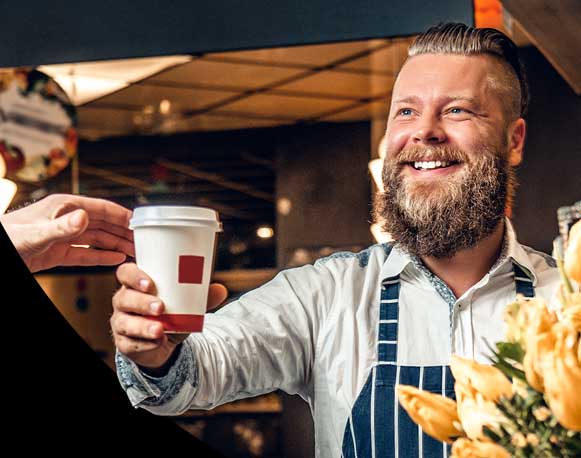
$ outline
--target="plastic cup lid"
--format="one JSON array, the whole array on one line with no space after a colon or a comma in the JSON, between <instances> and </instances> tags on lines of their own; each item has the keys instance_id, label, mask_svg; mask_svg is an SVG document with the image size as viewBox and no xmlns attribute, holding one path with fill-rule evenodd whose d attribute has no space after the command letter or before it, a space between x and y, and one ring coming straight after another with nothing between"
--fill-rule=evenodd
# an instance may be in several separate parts
<instances>
[{"instance_id":1,"label":"plastic cup lid","mask_svg":"<svg viewBox=\"0 0 581 458\"><path fill-rule=\"evenodd\" d=\"M142 206L134 209L133 215L129 225L131 229L148 226L203 226L218 232L222 232L222 224L219 220L218 212L210 208L190 206Z\"/></svg>"}]
</instances>

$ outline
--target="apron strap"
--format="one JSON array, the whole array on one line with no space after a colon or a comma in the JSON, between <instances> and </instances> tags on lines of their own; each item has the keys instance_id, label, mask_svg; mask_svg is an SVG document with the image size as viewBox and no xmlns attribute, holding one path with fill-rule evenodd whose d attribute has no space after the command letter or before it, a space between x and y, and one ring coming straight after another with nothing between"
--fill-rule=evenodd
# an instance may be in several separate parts
<instances>
[{"instance_id":1,"label":"apron strap","mask_svg":"<svg viewBox=\"0 0 581 458\"><path fill-rule=\"evenodd\" d=\"M395 365L397 362L398 322L399 310L399 303L400 281L399 276L386 278L382 283L380 302L380 316L378 336L378 363L391 363Z\"/></svg>"},{"instance_id":2,"label":"apron strap","mask_svg":"<svg viewBox=\"0 0 581 458\"><path fill-rule=\"evenodd\" d=\"M531 298L535 297L535 294L533 286L533 282L528 276L522 268L515 262L513 262L513 266L515 285L516 293L522 295L527 298Z\"/></svg>"}]
</instances>

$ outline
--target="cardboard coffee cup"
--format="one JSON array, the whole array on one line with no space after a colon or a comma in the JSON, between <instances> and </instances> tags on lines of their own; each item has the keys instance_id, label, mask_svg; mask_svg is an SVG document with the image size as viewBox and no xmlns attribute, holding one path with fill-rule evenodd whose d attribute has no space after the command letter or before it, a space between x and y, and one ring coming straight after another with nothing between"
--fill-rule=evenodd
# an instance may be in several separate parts
<instances>
[{"instance_id":1,"label":"cardboard coffee cup","mask_svg":"<svg viewBox=\"0 0 581 458\"><path fill-rule=\"evenodd\" d=\"M144 206L135 209L129 227L133 229L137 264L153 281L157 289L156 295L161 298L165 306L164 314L155 318L162 322L166 333L182 333L201 332L206 310L210 280L213 269L217 238L216 234L222 231L222 225L217 212L209 208L185 206Z\"/></svg>"}]
</instances>

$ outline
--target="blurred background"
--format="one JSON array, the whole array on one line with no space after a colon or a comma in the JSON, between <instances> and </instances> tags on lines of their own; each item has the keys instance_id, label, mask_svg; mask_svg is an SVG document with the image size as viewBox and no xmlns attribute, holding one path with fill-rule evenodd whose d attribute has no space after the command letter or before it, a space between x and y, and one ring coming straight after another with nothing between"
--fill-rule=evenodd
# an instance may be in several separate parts
<instances>
[{"instance_id":1,"label":"blurred background","mask_svg":"<svg viewBox=\"0 0 581 458\"><path fill-rule=\"evenodd\" d=\"M385 127L392 86L415 34L438 21L453 20L502 30L518 43L527 69L532 97L528 120L528 136L513 218L521 242L550 253L552 240L558 234L557 209L581 199L581 6L576 1L458 0L432 5L426 2L369 2L370 13L338 1L331 7L320 0L310 14L289 2L280 31L268 23L265 5L256 1L225 36L217 34L181 35L168 26L161 43L109 34L84 49L65 36L34 37L46 43L32 53L19 44L0 52L0 151L4 170L0 197L11 210L53 193L75 193L112 200L129 208L150 204L180 204L212 207L218 211L225 227L219 238L214 280L227 285L231 300L271 279L280 269L301 265L340 250L357 251L388 237L372 229L370 211L381 163L380 143ZM192 411L175 419L180 426L231 457L304 457L313 455L313 433L309 407L299 398L277 393L229 404L208 412ZM35 275L45 292L81 336L113 368L114 347L109 334L112 295L117 287L113 268L60 268ZM78 12L55 7L55 12L73 20ZM222 31L228 21L215 17L209 22ZM197 26L203 28L204 6L199 6ZM31 20L39 20L35 11L27 13ZM298 17L296 28L289 17ZM188 6L194 15L198 6Z\"/></svg>"}]
</instances>

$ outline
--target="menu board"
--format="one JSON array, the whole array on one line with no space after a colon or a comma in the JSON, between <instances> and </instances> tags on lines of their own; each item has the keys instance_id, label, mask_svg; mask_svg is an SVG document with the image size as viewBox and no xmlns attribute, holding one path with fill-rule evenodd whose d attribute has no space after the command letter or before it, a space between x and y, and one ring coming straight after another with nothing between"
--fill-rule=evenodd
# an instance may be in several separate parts
<instances>
[{"instance_id":1,"label":"menu board","mask_svg":"<svg viewBox=\"0 0 581 458\"><path fill-rule=\"evenodd\" d=\"M65 92L50 76L36 70L14 69L16 70L0 70L0 153L4 158L8 176L25 182L38 182L54 176L67 167L72 157L76 154L78 141L76 129L76 109Z\"/></svg>"}]
</instances>

